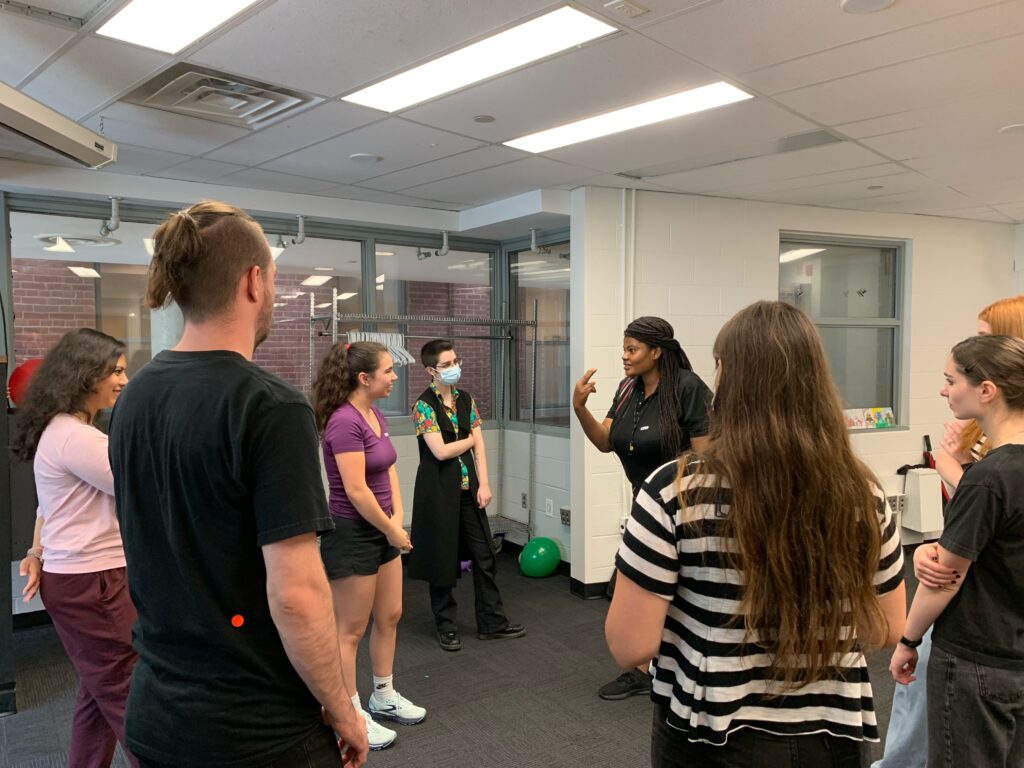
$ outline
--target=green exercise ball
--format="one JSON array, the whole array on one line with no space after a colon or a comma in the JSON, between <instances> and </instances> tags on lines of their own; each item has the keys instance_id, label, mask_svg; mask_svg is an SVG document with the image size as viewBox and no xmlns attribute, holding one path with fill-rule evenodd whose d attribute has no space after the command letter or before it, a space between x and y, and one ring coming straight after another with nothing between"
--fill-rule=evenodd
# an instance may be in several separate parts
<instances>
[{"instance_id":1,"label":"green exercise ball","mask_svg":"<svg viewBox=\"0 0 1024 768\"><path fill-rule=\"evenodd\" d=\"M544 577L554 572L560 563L560 551L558 545L553 539L545 537L536 537L527 542L519 557L519 562L522 573L530 577Z\"/></svg>"}]
</instances>

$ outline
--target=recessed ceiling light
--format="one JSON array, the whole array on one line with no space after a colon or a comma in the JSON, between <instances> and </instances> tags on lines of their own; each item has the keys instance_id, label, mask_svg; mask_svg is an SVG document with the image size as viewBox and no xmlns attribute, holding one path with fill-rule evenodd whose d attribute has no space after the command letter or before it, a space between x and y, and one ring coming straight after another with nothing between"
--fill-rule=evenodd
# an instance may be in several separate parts
<instances>
[{"instance_id":1,"label":"recessed ceiling light","mask_svg":"<svg viewBox=\"0 0 1024 768\"><path fill-rule=\"evenodd\" d=\"M253 4L255 0L178 0L172 3L161 0L133 0L97 30L97 34L171 54L175 54Z\"/></svg>"},{"instance_id":2,"label":"recessed ceiling light","mask_svg":"<svg viewBox=\"0 0 1024 768\"><path fill-rule=\"evenodd\" d=\"M511 147L537 153L625 131L752 98L749 94L727 83L721 81L606 113L518 138L503 143Z\"/></svg>"},{"instance_id":3,"label":"recessed ceiling light","mask_svg":"<svg viewBox=\"0 0 1024 768\"><path fill-rule=\"evenodd\" d=\"M376 256L395 256L394 252L390 251L382 250L378 250L374 252Z\"/></svg>"},{"instance_id":4,"label":"recessed ceiling light","mask_svg":"<svg viewBox=\"0 0 1024 768\"><path fill-rule=\"evenodd\" d=\"M357 295L357 292L347 292L339 295L338 298L339 301L347 300Z\"/></svg>"},{"instance_id":5,"label":"recessed ceiling light","mask_svg":"<svg viewBox=\"0 0 1024 768\"><path fill-rule=\"evenodd\" d=\"M313 268L317 271L333 271L334 267L324 266L318 266Z\"/></svg>"},{"instance_id":6,"label":"recessed ceiling light","mask_svg":"<svg viewBox=\"0 0 1024 768\"><path fill-rule=\"evenodd\" d=\"M815 254L822 252L827 249L821 248L803 248L801 249L791 249L780 254L779 261L781 263L785 263L793 261Z\"/></svg>"},{"instance_id":7,"label":"recessed ceiling light","mask_svg":"<svg viewBox=\"0 0 1024 768\"><path fill-rule=\"evenodd\" d=\"M128 313L128 318L132 318L136 317L136 313L132 312Z\"/></svg>"},{"instance_id":8,"label":"recessed ceiling light","mask_svg":"<svg viewBox=\"0 0 1024 768\"><path fill-rule=\"evenodd\" d=\"M301 282L301 286L316 287L322 286L334 278L328 275L311 275Z\"/></svg>"},{"instance_id":9,"label":"recessed ceiling light","mask_svg":"<svg viewBox=\"0 0 1024 768\"><path fill-rule=\"evenodd\" d=\"M154 255L155 249L155 238L143 238L144 246L148 255L151 257Z\"/></svg>"},{"instance_id":10,"label":"recessed ceiling light","mask_svg":"<svg viewBox=\"0 0 1024 768\"><path fill-rule=\"evenodd\" d=\"M866 188L871 191L875 191L884 189L884 185L871 185Z\"/></svg>"},{"instance_id":11,"label":"recessed ceiling light","mask_svg":"<svg viewBox=\"0 0 1024 768\"><path fill-rule=\"evenodd\" d=\"M999 133L1004 134L1020 134L1024 135L1024 123L1016 123L1004 126L999 129Z\"/></svg>"},{"instance_id":12,"label":"recessed ceiling light","mask_svg":"<svg viewBox=\"0 0 1024 768\"><path fill-rule=\"evenodd\" d=\"M44 248L43 250L51 252L70 253L75 253L74 249L68 244L64 238L58 235L53 245Z\"/></svg>"},{"instance_id":13,"label":"recessed ceiling light","mask_svg":"<svg viewBox=\"0 0 1024 768\"><path fill-rule=\"evenodd\" d=\"M376 282L379 286L379 284L383 284L385 281L385 274L381 274L376 277Z\"/></svg>"},{"instance_id":14,"label":"recessed ceiling light","mask_svg":"<svg viewBox=\"0 0 1024 768\"><path fill-rule=\"evenodd\" d=\"M453 91L615 32L616 28L579 11L566 6L516 26L343 97L343 100L388 112L393 112Z\"/></svg>"},{"instance_id":15,"label":"recessed ceiling light","mask_svg":"<svg viewBox=\"0 0 1024 768\"><path fill-rule=\"evenodd\" d=\"M332 302L323 302L325 303L320 303L315 305L315 308L320 309L330 307Z\"/></svg>"},{"instance_id":16,"label":"recessed ceiling light","mask_svg":"<svg viewBox=\"0 0 1024 768\"><path fill-rule=\"evenodd\" d=\"M383 157L372 153L363 153L353 153L349 155L349 159L355 162L363 162L367 163L374 162L379 162L383 160Z\"/></svg>"},{"instance_id":17,"label":"recessed ceiling light","mask_svg":"<svg viewBox=\"0 0 1024 768\"><path fill-rule=\"evenodd\" d=\"M92 268L72 266L68 266L69 270L79 277L96 279L101 277L99 272Z\"/></svg>"},{"instance_id":18,"label":"recessed ceiling light","mask_svg":"<svg viewBox=\"0 0 1024 768\"><path fill-rule=\"evenodd\" d=\"M491 115L485 115L481 114L483 115L478 115L473 118L474 122L484 124L491 123L495 122L495 117Z\"/></svg>"},{"instance_id":19,"label":"recessed ceiling light","mask_svg":"<svg viewBox=\"0 0 1024 768\"><path fill-rule=\"evenodd\" d=\"M382 285L377 285L376 288L377 291L382 291L384 290L384 286Z\"/></svg>"},{"instance_id":20,"label":"recessed ceiling light","mask_svg":"<svg viewBox=\"0 0 1024 768\"><path fill-rule=\"evenodd\" d=\"M843 11L852 14L861 14L879 11L889 7L896 1L894 0L841 0L840 4Z\"/></svg>"}]
</instances>

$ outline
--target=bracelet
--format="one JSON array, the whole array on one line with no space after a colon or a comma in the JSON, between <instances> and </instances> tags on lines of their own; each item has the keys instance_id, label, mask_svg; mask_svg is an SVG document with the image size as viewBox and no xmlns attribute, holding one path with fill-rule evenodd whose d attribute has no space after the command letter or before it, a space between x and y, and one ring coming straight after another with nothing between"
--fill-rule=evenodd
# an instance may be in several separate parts
<instances>
[{"instance_id":1,"label":"bracelet","mask_svg":"<svg viewBox=\"0 0 1024 768\"><path fill-rule=\"evenodd\" d=\"M899 642L909 648L914 649L921 645L923 641L923 638L915 641L910 640L905 637L901 637Z\"/></svg>"},{"instance_id":2,"label":"bracelet","mask_svg":"<svg viewBox=\"0 0 1024 768\"><path fill-rule=\"evenodd\" d=\"M37 559L42 560L43 553L42 548L29 548L26 552L25 557L33 557Z\"/></svg>"}]
</instances>

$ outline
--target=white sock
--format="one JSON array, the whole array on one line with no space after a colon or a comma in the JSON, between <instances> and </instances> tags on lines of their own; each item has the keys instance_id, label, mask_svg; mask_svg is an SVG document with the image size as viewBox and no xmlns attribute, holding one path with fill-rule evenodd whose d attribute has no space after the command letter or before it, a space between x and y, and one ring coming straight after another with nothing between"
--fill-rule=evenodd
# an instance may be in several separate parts
<instances>
[{"instance_id":1,"label":"white sock","mask_svg":"<svg viewBox=\"0 0 1024 768\"><path fill-rule=\"evenodd\" d=\"M357 693L351 697L351 699L353 706L357 712L362 710L360 698L360 695Z\"/></svg>"},{"instance_id":2,"label":"white sock","mask_svg":"<svg viewBox=\"0 0 1024 768\"><path fill-rule=\"evenodd\" d=\"M375 675L373 677L374 692L378 697L388 699L396 692L393 686L393 675L389 675L384 677L379 677Z\"/></svg>"}]
</instances>

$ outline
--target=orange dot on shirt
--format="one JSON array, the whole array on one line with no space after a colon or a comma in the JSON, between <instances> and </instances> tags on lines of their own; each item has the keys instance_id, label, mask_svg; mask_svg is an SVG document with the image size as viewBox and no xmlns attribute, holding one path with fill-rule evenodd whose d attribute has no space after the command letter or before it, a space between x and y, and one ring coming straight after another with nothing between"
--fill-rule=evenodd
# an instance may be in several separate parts
<instances>
[{"instance_id":1,"label":"orange dot on shirt","mask_svg":"<svg viewBox=\"0 0 1024 768\"><path fill-rule=\"evenodd\" d=\"M233 627L237 628L241 627L244 623L244 617L241 615L234 615L231 619L231 623Z\"/></svg>"}]
</instances>

